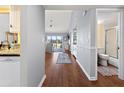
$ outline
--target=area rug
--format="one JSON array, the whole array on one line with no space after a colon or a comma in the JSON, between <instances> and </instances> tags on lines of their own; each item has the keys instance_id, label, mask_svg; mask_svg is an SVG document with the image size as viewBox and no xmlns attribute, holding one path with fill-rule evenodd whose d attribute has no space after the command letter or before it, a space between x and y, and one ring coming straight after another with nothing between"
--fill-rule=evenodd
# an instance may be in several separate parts
<instances>
[{"instance_id":1,"label":"area rug","mask_svg":"<svg viewBox=\"0 0 124 93\"><path fill-rule=\"evenodd\" d=\"M108 66L98 66L98 72L104 76L109 76L118 75L118 69L116 67Z\"/></svg>"},{"instance_id":2,"label":"area rug","mask_svg":"<svg viewBox=\"0 0 124 93\"><path fill-rule=\"evenodd\" d=\"M71 63L72 63L68 55L68 54L62 52L60 53L59 54L57 60L57 62L55 63L59 64L63 64L68 63L66 64Z\"/></svg>"}]
</instances>

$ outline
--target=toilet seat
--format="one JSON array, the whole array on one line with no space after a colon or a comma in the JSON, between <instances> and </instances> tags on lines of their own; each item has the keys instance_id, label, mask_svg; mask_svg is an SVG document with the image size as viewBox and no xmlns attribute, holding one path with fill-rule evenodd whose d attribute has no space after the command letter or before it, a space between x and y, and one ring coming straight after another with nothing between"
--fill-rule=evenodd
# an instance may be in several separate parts
<instances>
[{"instance_id":1,"label":"toilet seat","mask_svg":"<svg viewBox=\"0 0 124 93\"><path fill-rule=\"evenodd\" d=\"M109 55L103 54L99 54L99 56L100 58L108 60L109 59Z\"/></svg>"}]
</instances>

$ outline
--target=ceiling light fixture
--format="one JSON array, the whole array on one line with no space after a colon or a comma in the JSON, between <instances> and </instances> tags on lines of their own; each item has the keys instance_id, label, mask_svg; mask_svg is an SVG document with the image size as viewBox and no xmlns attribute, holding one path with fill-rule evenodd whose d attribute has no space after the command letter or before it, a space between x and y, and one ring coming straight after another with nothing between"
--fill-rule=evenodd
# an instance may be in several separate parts
<instances>
[{"instance_id":1,"label":"ceiling light fixture","mask_svg":"<svg viewBox=\"0 0 124 93\"><path fill-rule=\"evenodd\" d=\"M50 25L51 28L53 25Z\"/></svg>"}]
</instances>

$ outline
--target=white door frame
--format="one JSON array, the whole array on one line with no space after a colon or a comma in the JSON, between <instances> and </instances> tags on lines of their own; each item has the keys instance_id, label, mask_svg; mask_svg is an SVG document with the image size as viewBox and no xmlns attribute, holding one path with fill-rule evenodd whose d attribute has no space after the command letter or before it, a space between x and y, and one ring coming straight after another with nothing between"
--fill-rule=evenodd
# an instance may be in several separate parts
<instances>
[{"instance_id":1,"label":"white door frame","mask_svg":"<svg viewBox=\"0 0 124 93\"><path fill-rule=\"evenodd\" d=\"M124 80L124 9L119 9L121 10L120 13L120 50L119 63L119 78L122 80Z\"/></svg>"}]
</instances>

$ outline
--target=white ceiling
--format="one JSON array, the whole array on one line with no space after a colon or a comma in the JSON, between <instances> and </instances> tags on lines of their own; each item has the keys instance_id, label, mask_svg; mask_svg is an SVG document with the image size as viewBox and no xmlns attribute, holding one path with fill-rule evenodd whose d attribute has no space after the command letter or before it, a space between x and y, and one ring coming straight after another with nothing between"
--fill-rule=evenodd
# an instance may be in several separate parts
<instances>
[{"instance_id":1,"label":"white ceiling","mask_svg":"<svg viewBox=\"0 0 124 93\"><path fill-rule=\"evenodd\" d=\"M48 33L64 33L68 32L69 29L70 19L72 11L70 10L46 10L45 13L45 31ZM49 26L52 25L52 27ZM52 19L52 23L51 21Z\"/></svg>"}]
</instances>

